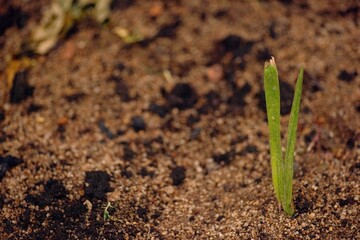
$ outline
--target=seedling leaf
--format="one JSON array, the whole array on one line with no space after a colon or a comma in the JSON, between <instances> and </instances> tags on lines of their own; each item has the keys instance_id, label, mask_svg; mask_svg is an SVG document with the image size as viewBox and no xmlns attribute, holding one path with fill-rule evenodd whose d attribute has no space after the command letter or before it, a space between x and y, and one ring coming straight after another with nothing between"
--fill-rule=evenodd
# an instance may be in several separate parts
<instances>
[{"instance_id":1,"label":"seedling leaf","mask_svg":"<svg viewBox=\"0 0 360 240\"><path fill-rule=\"evenodd\" d=\"M278 74L274 58L272 58L269 63L265 63L264 72L264 87L268 121L269 129L270 149L272 173L272 177L275 194L285 213L291 216L294 214L294 208L292 198L292 196L293 163L296 140L296 135L302 88L303 76L303 69L301 69L297 80L287 133L287 144L284 159L282 155L280 127L280 94Z\"/></svg>"},{"instance_id":2,"label":"seedling leaf","mask_svg":"<svg viewBox=\"0 0 360 240\"><path fill-rule=\"evenodd\" d=\"M266 103L268 123L269 127L270 143L270 149L272 172L272 179L275 192L278 201L282 200L280 188L282 176L281 164L282 154L281 146L280 123L280 92L279 85L278 74L274 58L272 58L269 63L265 63L264 76L264 84Z\"/></svg>"},{"instance_id":3,"label":"seedling leaf","mask_svg":"<svg viewBox=\"0 0 360 240\"><path fill-rule=\"evenodd\" d=\"M285 212L289 215L294 215L294 207L292 201L292 189L293 169L293 165L294 155L296 140L297 132L298 118L300 107L300 103L302 90L303 74L303 69L299 69L301 70L297 79L295 90L289 122L287 133L287 143L284 161L284 191L283 208Z\"/></svg>"}]
</instances>

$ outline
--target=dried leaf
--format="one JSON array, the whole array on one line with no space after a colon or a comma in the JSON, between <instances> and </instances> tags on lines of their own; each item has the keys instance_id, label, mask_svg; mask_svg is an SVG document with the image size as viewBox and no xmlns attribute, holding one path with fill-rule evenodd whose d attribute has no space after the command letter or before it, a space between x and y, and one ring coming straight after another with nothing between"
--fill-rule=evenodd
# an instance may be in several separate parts
<instances>
[{"instance_id":1,"label":"dried leaf","mask_svg":"<svg viewBox=\"0 0 360 240\"><path fill-rule=\"evenodd\" d=\"M22 71L29 68L32 64L31 60L28 58L26 57L19 60L11 60L8 64L6 68L5 75L6 73L6 89L10 90L12 87L14 78L17 72Z\"/></svg>"},{"instance_id":2,"label":"dried leaf","mask_svg":"<svg viewBox=\"0 0 360 240\"><path fill-rule=\"evenodd\" d=\"M28 69L31 66L33 62L28 58L27 57L17 60L11 60L7 65L5 72L5 78L1 78L0 81L0 97L1 95L0 103L2 104L6 102L13 86L14 81L16 74Z\"/></svg>"},{"instance_id":3,"label":"dried leaf","mask_svg":"<svg viewBox=\"0 0 360 240\"><path fill-rule=\"evenodd\" d=\"M48 9L46 10L39 26L35 28L32 34L32 40L34 51L40 54L45 54L51 50L55 46L59 39L63 37L75 23L78 20L85 16L90 16L101 23L108 19L110 12L111 0L81 0L77 1L69 0L54 0ZM87 7L90 6L90 9Z\"/></svg>"},{"instance_id":4,"label":"dried leaf","mask_svg":"<svg viewBox=\"0 0 360 240\"><path fill-rule=\"evenodd\" d=\"M49 9L45 11L45 13L39 26L33 30L32 40L35 45L35 51L40 54L44 54L48 52L52 47L54 47L59 38L64 27L66 22L66 8L68 8L69 1L65 2L62 6L62 1L58 1L52 3Z\"/></svg>"}]
</instances>

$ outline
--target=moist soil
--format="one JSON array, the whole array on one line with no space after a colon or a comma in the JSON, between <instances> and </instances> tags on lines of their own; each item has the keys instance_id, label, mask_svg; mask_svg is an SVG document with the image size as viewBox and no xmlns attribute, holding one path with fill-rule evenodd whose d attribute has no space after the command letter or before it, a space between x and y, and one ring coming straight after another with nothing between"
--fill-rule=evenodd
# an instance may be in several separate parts
<instances>
[{"instance_id":1,"label":"moist soil","mask_svg":"<svg viewBox=\"0 0 360 240\"><path fill-rule=\"evenodd\" d=\"M0 114L0 239L280 239L359 239L360 167L360 47L359 1L292 0L282 1L175 1L114 1L108 24L102 26L91 20L82 21L46 55L40 56L22 50L31 30L36 27L49 2L13 0L0 6L1 83L5 81L6 60L11 56L30 56L36 63L28 70L17 73L7 99L2 104ZM273 192L262 76L264 61L275 55L281 82L282 135L285 136L295 82L300 66L305 68L304 83L295 159L293 189L296 214L289 218L280 210ZM142 35L144 40L127 45L110 30L118 25Z\"/></svg>"}]
</instances>

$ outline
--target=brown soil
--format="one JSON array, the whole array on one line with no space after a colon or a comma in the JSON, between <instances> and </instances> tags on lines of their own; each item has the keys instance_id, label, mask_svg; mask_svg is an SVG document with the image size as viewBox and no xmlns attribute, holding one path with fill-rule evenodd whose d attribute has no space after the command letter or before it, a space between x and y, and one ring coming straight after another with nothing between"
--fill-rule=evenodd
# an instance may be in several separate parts
<instances>
[{"instance_id":1,"label":"brown soil","mask_svg":"<svg viewBox=\"0 0 360 240\"><path fill-rule=\"evenodd\" d=\"M109 25L102 27L91 21L82 22L46 56L33 56L37 63L29 71L18 74L9 99L0 112L0 239L281 239L359 239L360 167L360 53L359 42L360 36L359 1L292 0L274 1L163 1L163 9L154 5L162 2L128 0L114 6ZM306 67L295 163L294 198L297 213L292 219L280 212L272 188L268 138L262 83L263 64L272 54L276 58L282 83L282 128L285 132L292 98L294 82L300 66ZM0 58L18 53L22 42L26 40L47 5L46 1L19 1L11 1L11 7L0 8ZM111 30L115 25L136 31L146 37L141 43L126 45ZM104 208L109 201L114 207L108 209L112 219L103 221ZM0 62L0 71L5 72L5 61Z\"/></svg>"}]
</instances>

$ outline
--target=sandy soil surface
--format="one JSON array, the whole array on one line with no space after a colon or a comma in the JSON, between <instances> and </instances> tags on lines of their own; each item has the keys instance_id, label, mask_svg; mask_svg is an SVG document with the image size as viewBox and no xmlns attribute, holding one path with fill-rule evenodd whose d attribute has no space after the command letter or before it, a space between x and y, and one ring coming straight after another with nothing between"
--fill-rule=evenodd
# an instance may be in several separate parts
<instances>
[{"instance_id":1,"label":"sandy soil surface","mask_svg":"<svg viewBox=\"0 0 360 240\"><path fill-rule=\"evenodd\" d=\"M114 5L108 25L102 26L90 20L82 22L47 55L39 56L24 52L35 61L34 66L16 75L14 85L0 109L0 239L25 239L359 239L360 153L360 51L359 42L360 36L359 1L292 0L274 1L206 1L190 0L152 1L128 0ZM281 80L282 114L282 129L285 134L296 79L300 66L304 66L305 74L294 171L294 201L297 213L292 219L280 212L273 192L262 76L264 61L275 55ZM0 58L6 59L19 53L22 45L38 22L48 1L17 1L0 8ZM144 41L127 45L110 30L117 25L144 35ZM6 61L0 61L1 82L5 81ZM104 220L104 210L109 202L110 219Z\"/></svg>"}]
</instances>

